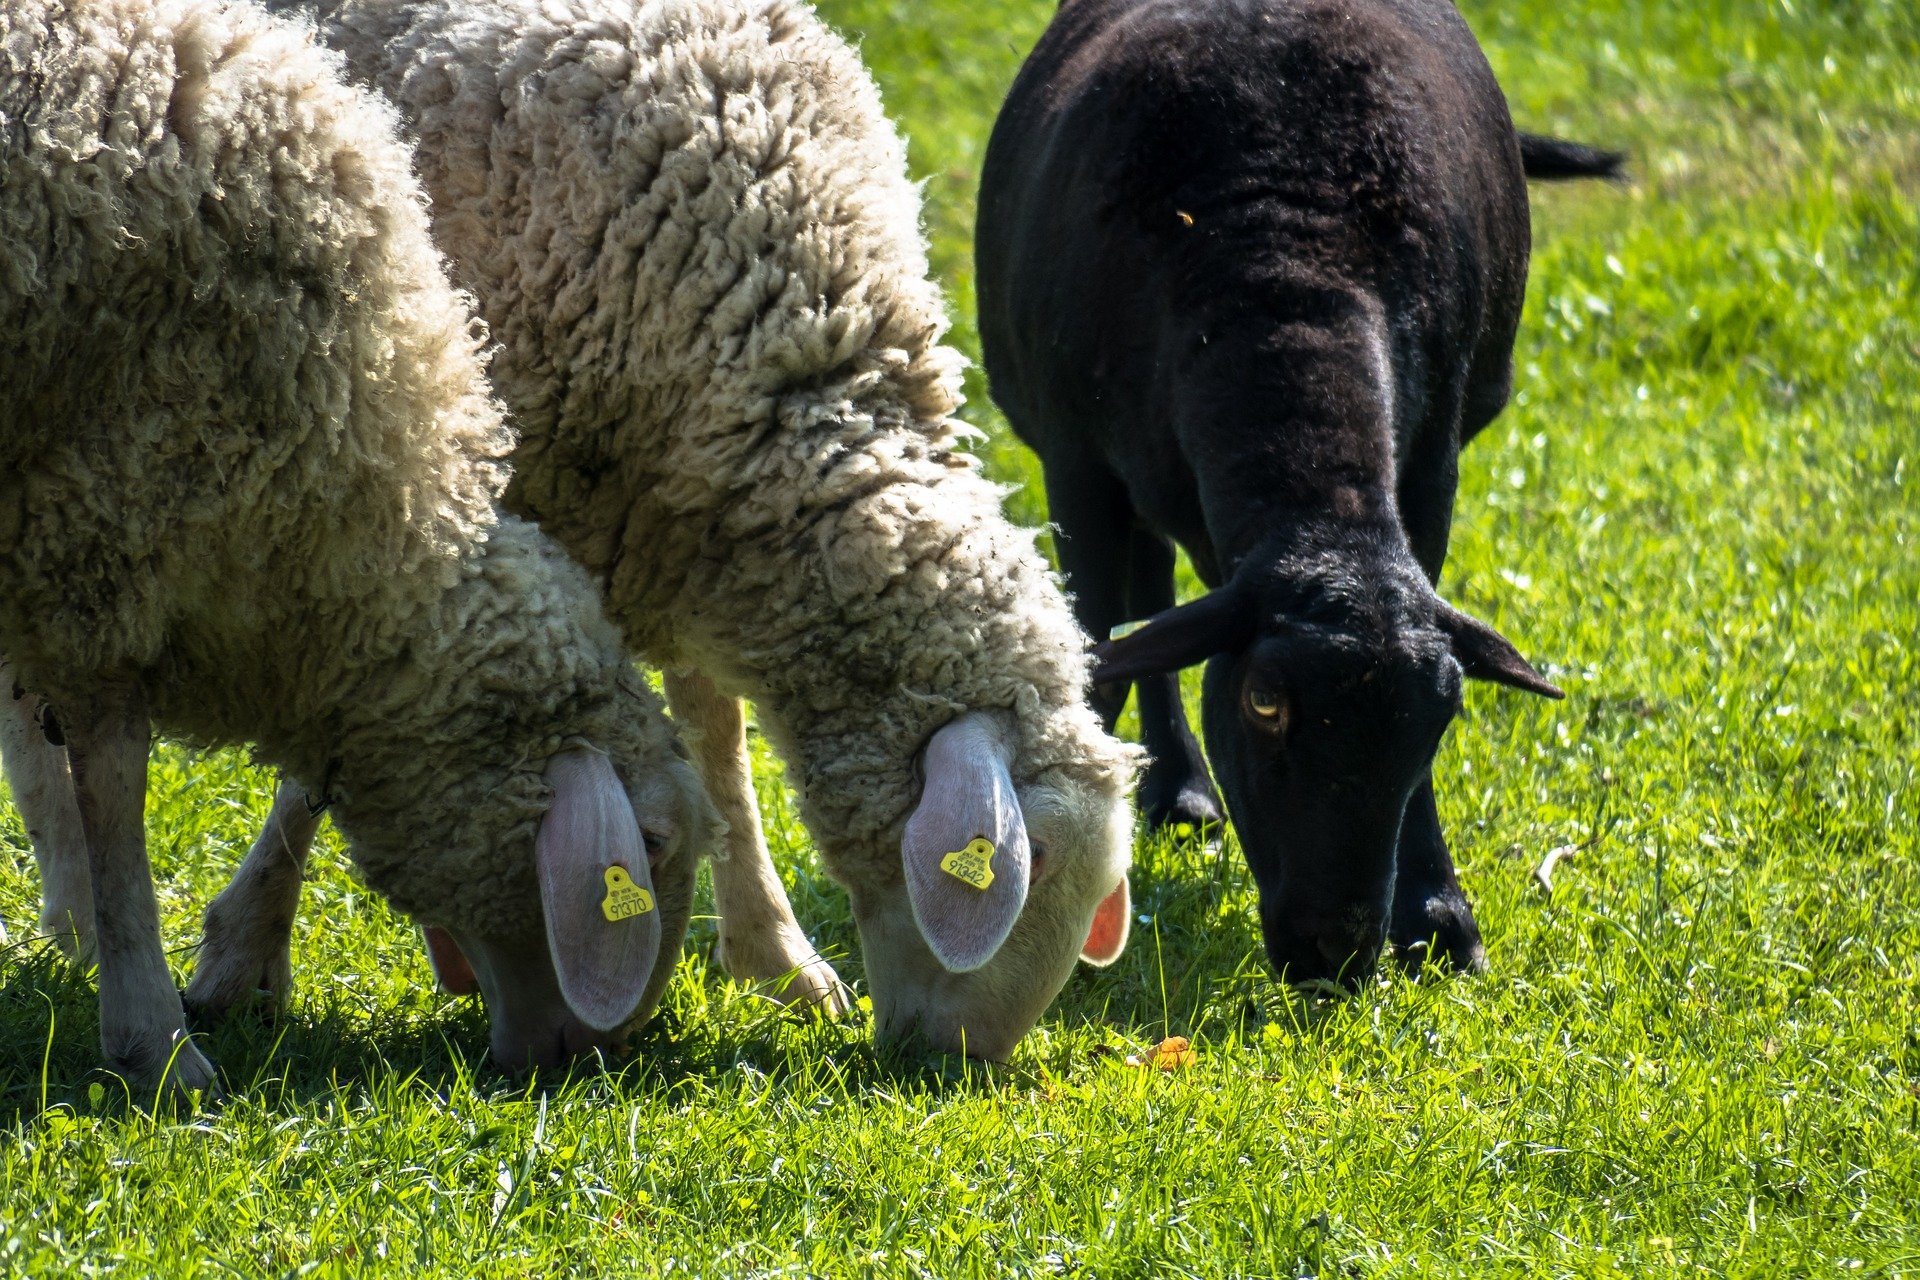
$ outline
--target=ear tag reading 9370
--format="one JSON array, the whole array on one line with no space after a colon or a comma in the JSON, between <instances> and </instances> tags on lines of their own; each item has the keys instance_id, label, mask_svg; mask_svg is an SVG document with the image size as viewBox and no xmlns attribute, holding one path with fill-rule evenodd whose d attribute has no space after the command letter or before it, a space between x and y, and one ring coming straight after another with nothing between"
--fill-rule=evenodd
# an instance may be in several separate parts
<instances>
[{"instance_id":1,"label":"ear tag reading 9370","mask_svg":"<svg viewBox=\"0 0 1920 1280\"><path fill-rule=\"evenodd\" d=\"M634 883L624 867L616 865L607 868L604 877L608 892L602 903L603 915L611 922L616 922L651 912L655 905L653 895L645 888Z\"/></svg>"},{"instance_id":2,"label":"ear tag reading 9370","mask_svg":"<svg viewBox=\"0 0 1920 1280\"><path fill-rule=\"evenodd\" d=\"M981 837L973 840L960 850L948 853L941 859L940 866L943 871L978 890L986 890L993 882L994 874L990 861L996 850L991 841Z\"/></svg>"}]
</instances>

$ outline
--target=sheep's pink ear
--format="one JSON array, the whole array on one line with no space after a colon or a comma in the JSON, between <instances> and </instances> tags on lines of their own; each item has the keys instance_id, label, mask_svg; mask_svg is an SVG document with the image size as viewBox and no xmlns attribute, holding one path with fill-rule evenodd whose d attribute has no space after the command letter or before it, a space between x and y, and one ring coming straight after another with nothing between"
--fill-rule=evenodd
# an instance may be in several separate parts
<instances>
[{"instance_id":1,"label":"sheep's pink ear","mask_svg":"<svg viewBox=\"0 0 1920 1280\"><path fill-rule=\"evenodd\" d=\"M1096 967L1105 967L1116 961L1124 949L1129 933L1131 911L1129 882L1124 875L1119 883L1097 906L1081 956L1083 961Z\"/></svg>"},{"instance_id":2,"label":"sheep's pink ear","mask_svg":"<svg viewBox=\"0 0 1920 1280\"><path fill-rule=\"evenodd\" d=\"M437 984L447 993L456 996L474 995L479 989L477 977L467 958L455 939L446 929L432 925L423 925L420 930Z\"/></svg>"},{"instance_id":3,"label":"sheep's pink ear","mask_svg":"<svg viewBox=\"0 0 1920 1280\"><path fill-rule=\"evenodd\" d=\"M905 826L902 849L907 891L918 929L939 962L951 972L967 972L987 963L1007 938L1025 903L1030 875L1030 846L1006 760L1006 751L989 717L970 712L935 733L923 753L924 790L919 804Z\"/></svg>"},{"instance_id":4,"label":"sheep's pink ear","mask_svg":"<svg viewBox=\"0 0 1920 1280\"><path fill-rule=\"evenodd\" d=\"M607 755L588 749L572 749L554 756L545 775L553 790L553 801L536 834L535 856L550 951L562 996L577 1017L595 1030L612 1031L626 1022L640 1003L659 954L662 932L646 848L629 799Z\"/></svg>"}]
</instances>

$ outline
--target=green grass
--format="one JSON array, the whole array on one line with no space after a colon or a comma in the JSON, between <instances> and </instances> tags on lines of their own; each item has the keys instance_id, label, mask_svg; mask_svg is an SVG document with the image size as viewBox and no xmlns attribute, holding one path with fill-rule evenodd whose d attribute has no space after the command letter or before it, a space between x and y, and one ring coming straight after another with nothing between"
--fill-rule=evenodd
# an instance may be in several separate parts
<instances>
[{"instance_id":1,"label":"green grass","mask_svg":"<svg viewBox=\"0 0 1920 1280\"><path fill-rule=\"evenodd\" d=\"M1634 187L1542 190L1516 404L1467 454L1447 594L1504 627L1572 696L1560 705L1478 690L1442 752L1442 806L1494 963L1482 979L1384 982L1346 1004L1303 1001L1263 976L1250 882L1237 858L1161 842L1138 849L1136 940L1118 967L1078 975L1008 1070L885 1059L861 1027L795 1024L740 995L706 965L706 923L635 1063L537 1094L489 1069L477 1010L434 994L409 929L322 851L296 939L302 995L280 1027L232 1026L210 1037L233 1097L217 1114L149 1118L97 1072L92 985L25 937L37 889L17 816L0 803L0 908L17 939L0 964L0 1273L23 1274L607 1274L1228 1276L1920 1274L1920 896L1914 799L1920 730L1920 26L1909 1L1473 0L1467 9L1525 125L1631 149ZM833 0L827 16L862 39L926 178L936 262L971 347L970 195L997 98L1053 7L1042 0ZM169 936L184 944L263 813L269 780L236 757L164 750L149 819ZM801 917L859 981L845 897L821 876L777 782L762 789ZM974 379L969 410L1022 519L1044 519L1036 476ZM1199 1062L1175 1075L1144 1074L1102 1051L1188 1033ZM1572 845L1547 897L1530 876L1545 850Z\"/></svg>"}]
</instances>

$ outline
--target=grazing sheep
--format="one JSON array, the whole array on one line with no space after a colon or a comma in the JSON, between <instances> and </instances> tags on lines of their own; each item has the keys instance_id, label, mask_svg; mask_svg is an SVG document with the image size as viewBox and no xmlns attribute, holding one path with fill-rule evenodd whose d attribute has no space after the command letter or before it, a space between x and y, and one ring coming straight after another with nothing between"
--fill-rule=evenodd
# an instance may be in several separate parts
<instances>
[{"instance_id":1,"label":"grazing sheep","mask_svg":"<svg viewBox=\"0 0 1920 1280\"><path fill-rule=\"evenodd\" d=\"M630 645L673 673L668 690L734 833L715 869L729 967L761 978L799 967L809 998L833 999L834 975L805 944L770 868L747 780L737 697L749 697L786 762L827 868L850 892L881 1036L918 1032L937 1047L1002 1058L1064 984L1076 955L1107 962L1124 944L1133 749L1106 735L1087 704L1085 643L1031 534L1003 518L996 491L955 447L958 356L937 343L946 323L927 266L902 148L856 55L799 2L359 1L319 5L323 35L397 104L414 138L440 244L476 293L500 347L491 371L523 434L509 500L541 523L601 580ZM990 879L943 870L978 837L991 841Z\"/></svg>"},{"instance_id":2,"label":"grazing sheep","mask_svg":"<svg viewBox=\"0 0 1920 1280\"><path fill-rule=\"evenodd\" d=\"M93 900L105 1056L119 1071L195 1090L212 1085L212 1066L183 1035L181 1007L165 963L144 842L142 804L151 725L205 743L245 743L329 804L368 881L400 907L459 939L488 1001L494 1054L508 1065L544 1064L605 1042L661 989L690 908L692 872L712 818L654 697L627 661L590 580L532 525L497 511L513 439L489 394L468 306L447 283L390 109L347 85L307 30L222 0L12 0L0 10L0 377L0 646L21 685L45 695L72 768L66 799L76 800ZM601 908L623 876L657 901L621 916ZM16 747L26 699L6 698Z\"/></svg>"},{"instance_id":3,"label":"grazing sheep","mask_svg":"<svg viewBox=\"0 0 1920 1280\"><path fill-rule=\"evenodd\" d=\"M1434 591L1446 554L1460 447L1505 405L1530 248L1524 172L1563 177L1612 173L1619 157L1551 139L1517 137L1500 91L1468 27L1445 0L1066 0L1016 80L991 138L983 174L977 240L981 340L994 398L1040 457L1081 624L1101 636L1128 618L1152 618L1098 650L1102 710L1112 722L1135 684L1152 765L1142 792L1150 822L1218 821L1220 814L1178 695L1177 671L1207 661L1203 714L1209 753L1260 891L1264 940L1274 966L1297 980L1365 974L1388 937L1411 959L1432 943L1463 967L1484 962L1478 930L1454 872L1435 804L1430 765L1468 677L1561 697L1495 630L1443 602ZM1174 608L1174 544L1186 549L1209 594Z\"/></svg>"}]
</instances>

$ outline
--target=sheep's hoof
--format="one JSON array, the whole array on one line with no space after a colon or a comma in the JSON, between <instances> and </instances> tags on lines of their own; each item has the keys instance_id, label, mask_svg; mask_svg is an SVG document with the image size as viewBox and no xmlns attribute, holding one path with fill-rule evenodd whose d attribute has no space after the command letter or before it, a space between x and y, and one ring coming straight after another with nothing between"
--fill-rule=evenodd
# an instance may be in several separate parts
<instances>
[{"instance_id":1,"label":"sheep's hoof","mask_svg":"<svg viewBox=\"0 0 1920 1280\"><path fill-rule=\"evenodd\" d=\"M1182 787L1165 799L1143 794L1142 811L1150 830L1175 834L1196 835L1208 840L1217 840L1225 821L1224 810L1209 786L1200 784Z\"/></svg>"},{"instance_id":2,"label":"sheep's hoof","mask_svg":"<svg viewBox=\"0 0 1920 1280\"><path fill-rule=\"evenodd\" d=\"M129 1082L131 1100L143 1105L150 1101L160 1105L193 1105L214 1102L221 1096L216 1069L184 1031L175 1031L168 1041L107 1043L107 1068Z\"/></svg>"},{"instance_id":3,"label":"sheep's hoof","mask_svg":"<svg viewBox=\"0 0 1920 1280\"><path fill-rule=\"evenodd\" d=\"M1393 956L1402 967L1413 972L1429 972L1439 969L1478 974L1487 970L1485 951L1473 912L1459 889L1445 889L1430 896L1414 895L1415 907L1402 911L1397 903L1390 933Z\"/></svg>"},{"instance_id":4,"label":"sheep's hoof","mask_svg":"<svg viewBox=\"0 0 1920 1280\"><path fill-rule=\"evenodd\" d=\"M196 1026L210 1027L238 1014L273 1022L284 1012L291 1000L292 977L290 956L283 951L262 959L252 959L232 951L216 951L208 946L182 999L189 1016Z\"/></svg>"},{"instance_id":5,"label":"sheep's hoof","mask_svg":"<svg viewBox=\"0 0 1920 1280\"><path fill-rule=\"evenodd\" d=\"M745 948L720 946L720 957L730 977L752 985L760 995L797 1010L811 1010L833 1019L852 1011L855 1001L830 964L802 940L800 946L776 949L765 957L742 954Z\"/></svg>"},{"instance_id":6,"label":"sheep's hoof","mask_svg":"<svg viewBox=\"0 0 1920 1280\"><path fill-rule=\"evenodd\" d=\"M761 980L759 990L765 995L792 1008L815 1011L831 1019L847 1015L854 1007L854 999L830 965L823 961L815 961L773 979Z\"/></svg>"},{"instance_id":7,"label":"sheep's hoof","mask_svg":"<svg viewBox=\"0 0 1920 1280\"><path fill-rule=\"evenodd\" d=\"M47 912L42 915L39 929L69 961L84 971L92 967L97 958L97 944L94 930L90 927L77 928L69 927L68 914Z\"/></svg>"}]
</instances>

